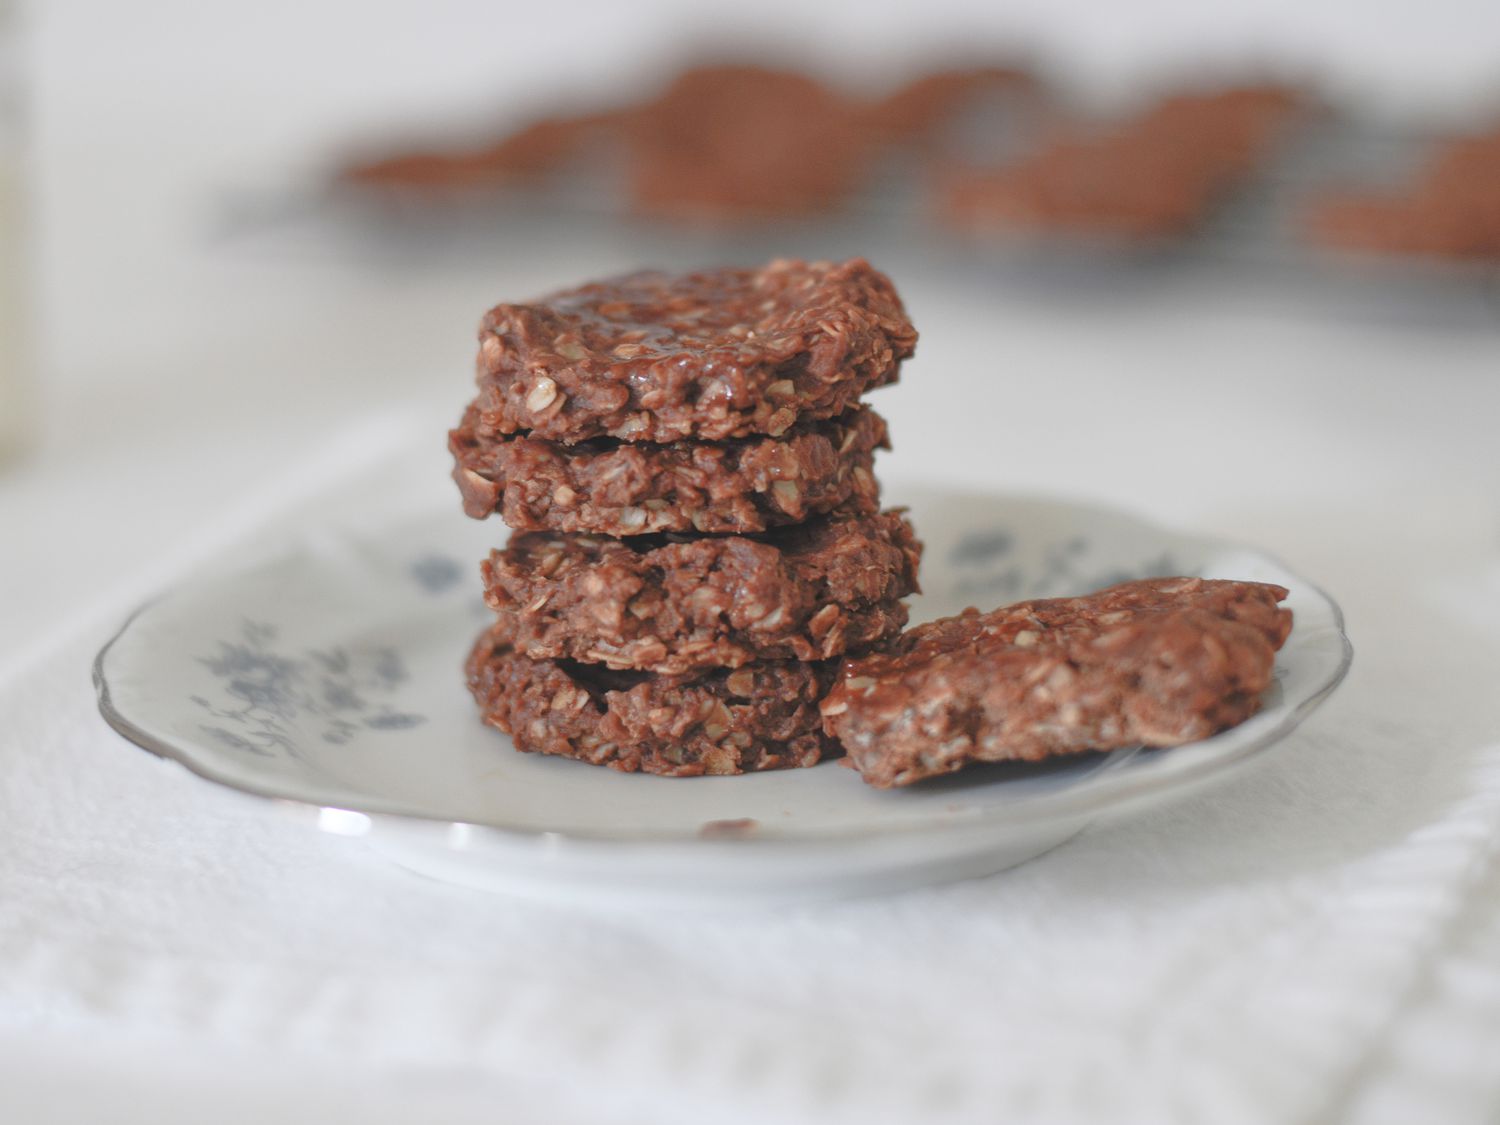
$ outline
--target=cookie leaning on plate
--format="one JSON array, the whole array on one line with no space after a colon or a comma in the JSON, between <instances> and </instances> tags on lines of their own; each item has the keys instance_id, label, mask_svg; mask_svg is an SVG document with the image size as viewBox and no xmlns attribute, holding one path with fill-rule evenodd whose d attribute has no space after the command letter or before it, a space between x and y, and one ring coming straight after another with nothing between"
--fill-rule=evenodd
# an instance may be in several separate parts
<instances>
[{"instance_id":1,"label":"cookie leaning on plate","mask_svg":"<svg viewBox=\"0 0 1500 1125\"><path fill-rule=\"evenodd\" d=\"M1237 724L1259 710L1261 694L1271 683L1274 656L1291 631L1291 612L1278 606L1289 591L1263 583L1171 578L1129 582L1083 597L1028 601L983 614L975 610L910 629L886 652L848 661L821 707L826 731L841 742L866 781L878 787L899 786L981 762L1040 760L1054 755L1144 745L1162 748L1195 741Z\"/></svg>"}]
</instances>

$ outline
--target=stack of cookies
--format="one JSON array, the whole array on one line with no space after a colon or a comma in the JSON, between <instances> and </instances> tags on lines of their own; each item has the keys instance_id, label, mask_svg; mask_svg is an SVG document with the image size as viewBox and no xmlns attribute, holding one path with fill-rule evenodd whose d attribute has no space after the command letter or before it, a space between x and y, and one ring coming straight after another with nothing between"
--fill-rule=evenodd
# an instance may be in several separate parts
<instances>
[{"instance_id":1,"label":"stack of cookies","mask_svg":"<svg viewBox=\"0 0 1500 1125\"><path fill-rule=\"evenodd\" d=\"M489 311L481 325L477 397L449 438L466 512L479 518L496 511L517 532L482 564L486 600L497 616L468 659L469 683L486 721L513 736L516 748L666 775L730 774L816 763L838 747L822 730L818 707L844 658L891 642L907 622L902 598L915 591L920 547L901 513L880 510L872 456L888 444L884 420L859 402L865 391L894 382L917 337L889 280L862 260L838 264L777 261L759 269L726 269L682 275L640 273Z\"/></svg>"}]
</instances>

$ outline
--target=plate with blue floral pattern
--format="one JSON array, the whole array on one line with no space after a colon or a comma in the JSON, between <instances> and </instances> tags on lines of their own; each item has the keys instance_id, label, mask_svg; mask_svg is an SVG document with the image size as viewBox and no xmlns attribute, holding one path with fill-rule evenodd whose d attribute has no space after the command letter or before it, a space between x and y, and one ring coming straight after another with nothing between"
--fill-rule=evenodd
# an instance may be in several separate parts
<instances>
[{"instance_id":1,"label":"plate with blue floral pattern","mask_svg":"<svg viewBox=\"0 0 1500 1125\"><path fill-rule=\"evenodd\" d=\"M624 774L567 760L518 753L506 736L481 723L461 671L469 646L489 616L481 598L476 565L495 531L443 511L404 517L386 527L309 534L275 554L183 585L138 610L97 657L95 677L102 714L128 740L219 784L268 798L334 833L355 837L410 869L475 888L582 902L732 906L871 893L996 872L1057 846L1097 819L1184 795L1225 776L1287 737L1344 676L1352 655L1337 605L1322 591L1261 551L1156 527L1118 510L1042 498L912 488L891 497L907 507L926 548L913 622L1028 598L1082 593L1131 578L1183 574L1273 582L1288 587L1295 623L1259 712L1237 727L1190 746L1074 756L1036 765L989 765L896 791L875 791L838 763L735 777L669 778Z\"/></svg>"}]
</instances>

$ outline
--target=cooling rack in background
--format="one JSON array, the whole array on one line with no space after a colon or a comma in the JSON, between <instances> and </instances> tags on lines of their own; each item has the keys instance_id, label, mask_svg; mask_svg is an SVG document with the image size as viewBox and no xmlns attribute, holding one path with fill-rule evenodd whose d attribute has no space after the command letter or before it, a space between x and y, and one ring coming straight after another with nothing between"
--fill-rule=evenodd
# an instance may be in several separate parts
<instances>
[{"instance_id":1,"label":"cooling rack in background","mask_svg":"<svg viewBox=\"0 0 1500 1125\"><path fill-rule=\"evenodd\" d=\"M878 161L861 189L836 210L806 218L730 223L641 217L630 211L618 153L586 152L541 183L480 193L400 191L341 180L332 167L310 169L280 183L227 190L214 207L209 234L221 250L342 261L370 266L480 265L502 254L510 261L598 247L605 257L673 268L790 254L808 257L867 256L889 270L940 272L1014 295L1095 295L1209 285L1250 293L1300 313L1410 322L1416 325L1500 325L1500 263L1339 250L1315 243L1307 230L1310 210L1327 192L1399 189L1441 141L1439 129L1383 123L1323 106L1304 115L1248 174L1210 208L1204 220L1182 236L1157 240L1112 240L1047 230L979 234L955 229L936 213L929 166L910 150L893 150Z\"/></svg>"}]
</instances>

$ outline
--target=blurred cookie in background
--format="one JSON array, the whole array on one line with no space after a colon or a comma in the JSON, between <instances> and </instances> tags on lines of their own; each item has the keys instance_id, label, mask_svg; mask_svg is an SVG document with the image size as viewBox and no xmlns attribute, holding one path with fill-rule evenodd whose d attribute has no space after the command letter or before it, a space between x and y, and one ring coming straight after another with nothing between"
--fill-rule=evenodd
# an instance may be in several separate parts
<instances>
[{"instance_id":1,"label":"blurred cookie in background","mask_svg":"<svg viewBox=\"0 0 1500 1125\"><path fill-rule=\"evenodd\" d=\"M940 144L946 134L977 108L1002 98L1029 101L1041 97L1044 86L1036 71L1018 63L949 68L922 73L865 106L861 118L865 128L883 143L929 147Z\"/></svg>"},{"instance_id":2,"label":"blurred cookie in background","mask_svg":"<svg viewBox=\"0 0 1500 1125\"><path fill-rule=\"evenodd\" d=\"M680 74L658 97L631 115L626 131L629 163L628 188L631 209L641 214L715 221L814 214L835 209L861 184L871 147L860 125L860 105L806 73L735 63L694 67Z\"/></svg>"},{"instance_id":3,"label":"blurred cookie in background","mask_svg":"<svg viewBox=\"0 0 1500 1125\"><path fill-rule=\"evenodd\" d=\"M1328 194L1310 207L1305 223L1312 240L1327 247L1387 254L1456 259L1500 259L1500 126L1490 130L1447 140L1436 145L1407 191L1380 193L1347 191Z\"/></svg>"},{"instance_id":4,"label":"blurred cookie in background","mask_svg":"<svg viewBox=\"0 0 1500 1125\"><path fill-rule=\"evenodd\" d=\"M339 183L419 195L487 194L519 186L534 185L558 171L594 143L608 139L619 127L623 115L612 110L570 117L549 117L536 120L493 142L472 147L422 148L349 164L337 173Z\"/></svg>"},{"instance_id":5,"label":"blurred cookie in background","mask_svg":"<svg viewBox=\"0 0 1500 1125\"><path fill-rule=\"evenodd\" d=\"M995 167L949 166L936 177L937 210L945 222L962 230L984 232L1039 232L1131 241L1167 240L1190 234L1230 192L1258 169L1293 122L1309 108L1309 98L1297 88L1260 83L1206 92L1186 92L1164 97L1135 116L1110 124L1063 122L1024 157Z\"/></svg>"}]
</instances>

